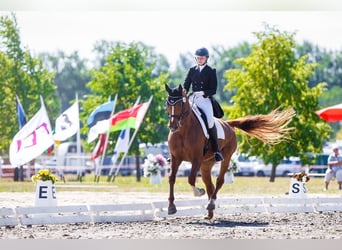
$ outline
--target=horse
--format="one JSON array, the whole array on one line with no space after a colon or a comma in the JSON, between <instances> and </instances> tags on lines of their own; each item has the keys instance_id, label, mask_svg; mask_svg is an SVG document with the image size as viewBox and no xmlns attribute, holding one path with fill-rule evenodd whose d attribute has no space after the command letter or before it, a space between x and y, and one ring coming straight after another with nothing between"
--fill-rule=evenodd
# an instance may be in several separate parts
<instances>
[{"instance_id":1,"label":"horse","mask_svg":"<svg viewBox=\"0 0 342 250\"><path fill-rule=\"evenodd\" d=\"M216 179L216 185L213 184L211 176L211 169L216 162L212 148L208 138L205 134L199 121L193 110L193 104L189 102L189 97L182 85L171 89L166 83L165 88L168 94L165 104L168 114L168 126L169 130L168 139L168 143L170 154L169 190L168 205L168 215L176 214L177 210L174 201L174 187L176 180L176 175L179 167L183 160L190 162L192 166L188 180L195 196L201 196L207 193L208 201L206 208L208 213L205 219L212 219L214 215L215 203L219 191L224 183L224 176L229 167L232 155L237 149L237 140L234 128L239 130L245 134L256 138L267 144L276 144L288 139L290 139L289 133L292 128L288 128L287 126L295 115L295 111L291 108L280 112L278 108L267 114L252 115L233 120L224 120L215 118L216 124L222 127L224 135L224 139L218 139L218 143L224 159L220 164L220 168L219 173ZM199 170L200 170L203 183L205 184L205 189L196 187L196 177Z\"/></svg>"}]
</instances>

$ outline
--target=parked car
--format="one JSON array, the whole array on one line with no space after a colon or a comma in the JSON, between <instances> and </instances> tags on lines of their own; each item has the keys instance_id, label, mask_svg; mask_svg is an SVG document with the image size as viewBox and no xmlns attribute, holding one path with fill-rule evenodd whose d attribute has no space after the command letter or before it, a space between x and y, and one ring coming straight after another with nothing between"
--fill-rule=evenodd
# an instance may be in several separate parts
<instances>
[{"instance_id":1,"label":"parked car","mask_svg":"<svg viewBox=\"0 0 342 250\"><path fill-rule=\"evenodd\" d=\"M291 173L299 173L297 172L305 171L305 167L302 166L301 163L300 159L296 157L291 157L288 159L284 159L276 168L276 176L281 176L286 177ZM255 166L254 172L255 171L256 176L270 176L271 174L272 169L272 165L270 164L265 165L265 164L260 163Z\"/></svg>"},{"instance_id":2,"label":"parked car","mask_svg":"<svg viewBox=\"0 0 342 250\"><path fill-rule=\"evenodd\" d=\"M179 167L177 172L176 176L185 176L185 177L189 176L191 171L192 165L191 163L186 161L182 161L182 162ZM199 170L197 174L197 176L200 176L201 175L200 170Z\"/></svg>"},{"instance_id":3,"label":"parked car","mask_svg":"<svg viewBox=\"0 0 342 250\"><path fill-rule=\"evenodd\" d=\"M135 170L135 161L134 157L129 156L125 158L123 163L119 170L119 174L122 176L128 176L132 175ZM110 156L106 156L103 161L103 165L101 169L101 175L109 175L111 169L113 167L113 168L114 174L117 168L115 165L114 168L113 165L113 164Z\"/></svg>"},{"instance_id":4,"label":"parked car","mask_svg":"<svg viewBox=\"0 0 342 250\"><path fill-rule=\"evenodd\" d=\"M329 155L327 154L320 154L316 155L312 155L312 157L315 157L315 161L314 164L310 165L309 166L309 173L318 173L320 174L325 173L328 167L328 159Z\"/></svg>"},{"instance_id":5,"label":"parked car","mask_svg":"<svg viewBox=\"0 0 342 250\"><path fill-rule=\"evenodd\" d=\"M260 160L257 157L253 156L248 157L246 154L239 154L235 160L235 161L237 165L237 172L233 174L236 176L255 176L256 174L255 168L260 164Z\"/></svg>"}]
</instances>

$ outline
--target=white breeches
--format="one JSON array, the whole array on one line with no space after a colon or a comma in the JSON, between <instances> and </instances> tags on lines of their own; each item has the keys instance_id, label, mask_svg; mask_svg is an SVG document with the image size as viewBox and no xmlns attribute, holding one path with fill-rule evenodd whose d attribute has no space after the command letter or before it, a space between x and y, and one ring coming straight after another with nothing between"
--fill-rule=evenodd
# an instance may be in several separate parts
<instances>
[{"instance_id":1,"label":"white breeches","mask_svg":"<svg viewBox=\"0 0 342 250\"><path fill-rule=\"evenodd\" d=\"M213 110L211 102L212 101L208 98L204 98L203 96L192 94L189 98L190 102L192 102L196 104L205 114L208 122L208 127L211 128L214 126Z\"/></svg>"}]
</instances>

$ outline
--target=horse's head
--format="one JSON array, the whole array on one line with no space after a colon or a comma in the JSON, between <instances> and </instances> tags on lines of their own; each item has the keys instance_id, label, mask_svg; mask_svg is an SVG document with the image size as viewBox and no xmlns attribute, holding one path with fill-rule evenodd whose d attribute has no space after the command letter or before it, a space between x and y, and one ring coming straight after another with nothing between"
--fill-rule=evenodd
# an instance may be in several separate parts
<instances>
[{"instance_id":1,"label":"horse's head","mask_svg":"<svg viewBox=\"0 0 342 250\"><path fill-rule=\"evenodd\" d=\"M169 122L168 126L173 133L175 131L184 124L184 118L189 114L190 110L190 108L187 95L185 90L180 84L179 86L175 88L170 88L166 83L165 86L167 93L168 91L168 96L166 102L167 111L168 111Z\"/></svg>"}]
</instances>

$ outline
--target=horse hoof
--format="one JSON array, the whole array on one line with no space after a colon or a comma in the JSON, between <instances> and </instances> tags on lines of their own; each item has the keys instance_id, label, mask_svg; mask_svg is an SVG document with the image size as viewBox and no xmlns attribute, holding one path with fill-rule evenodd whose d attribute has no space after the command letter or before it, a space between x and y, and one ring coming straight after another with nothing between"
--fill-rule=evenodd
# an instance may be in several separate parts
<instances>
[{"instance_id":1,"label":"horse hoof","mask_svg":"<svg viewBox=\"0 0 342 250\"><path fill-rule=\"evenodd\" d=\"M210 210L214 210L215 208L215 204L211 203L208 204L206 209L210 211Z\"/></svg>"},{"instance_id":2,"label":"horse hoof","mask_svg":"<svg viewBox=\"0 0 342 250\"><path fill-rule=\"evenodd\" d=\"M174 206L169 206L168 209L168 215L171 215L176 213L177 211L176 207L173 205Z\"/></svg>"},{"instance_id":3,"label":"horse hoof","mask_svg":"<svg viewBox=\"0 0 342 250\"><path fill-rule=\"evenodd\" d=\"M204 217L206 218L204 219L211 220L213 217L213 211L208 211L208 215Z\"/></svg>"},{"instance_id":4,"label":"horse hoof","mask_svg":"<svg viewBox=\"0 0 342 250\"><path fill-rule=\"evenodd\" d=\"M203 188L199 188L195 187L193 188L194 194L194 196L197 197L203 196L205 194L205 190Z\"/></svg>"}]
</instances>

